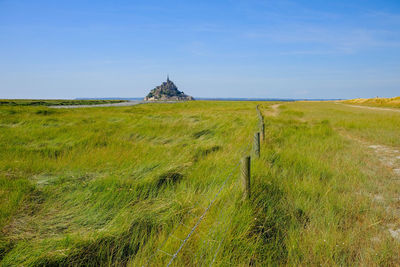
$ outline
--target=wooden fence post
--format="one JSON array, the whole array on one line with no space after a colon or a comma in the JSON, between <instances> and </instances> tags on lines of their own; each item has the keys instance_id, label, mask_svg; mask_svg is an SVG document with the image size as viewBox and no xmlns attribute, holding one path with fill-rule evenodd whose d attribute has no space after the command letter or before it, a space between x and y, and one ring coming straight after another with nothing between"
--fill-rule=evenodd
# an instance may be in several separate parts
<instances>
[{"instance_id":1,"label":"wooden fence post","mask_svg":"<svg viewBox=\"0 0 400 267\"><path fill-rule=\"evenodd\" d=\"M253 151L254 153L257 158L260 157L260 134L258 131L257 134L256 132L254 136Z\"/></svg>"},{"instance_id":2,"label":"wooden fence post","mask_svg":"<svg viewBox=\"0 0 400 267\"><path fill-rule=\"evenodd\" d=\"M265 123L263 122L262 121L260 126L261 138L263 142L265 139Z\"/></svg>"},{"instance_id":3,"label":"wooden fence post","mask_svg":"<svg viewBox=\"0 0 400 267\"><path fill-rule=\"evenodd\" d=\"M241 178L244 191L243 198L248 199L249 199L251 194L250 185L250 164L251 158L250 156L246 156L241 159Z\"/></svg>"}]
</instances>

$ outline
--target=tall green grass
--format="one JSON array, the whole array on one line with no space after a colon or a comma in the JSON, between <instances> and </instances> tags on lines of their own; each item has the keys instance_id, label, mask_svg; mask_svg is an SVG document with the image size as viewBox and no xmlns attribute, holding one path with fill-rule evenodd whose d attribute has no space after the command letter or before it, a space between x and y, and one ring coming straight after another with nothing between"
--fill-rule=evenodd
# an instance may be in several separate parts
<instances>
[{"instance_id":1,"label":"tall green grass","mask_svg":"<svg viewBox=\"0 0 400 267\"><path fill-rule=\"evenodd\" d=\"M0 202L1 218L0 258L2 265L100 265L159 266L167 263L175 252L228 177L225 185L206 215L173 262L174 266L191 265L296 265L300 264L349 265L390 265L398 262L399 244L390 237L378 222L396 220L387 216L383 207L376 206L364 192L374 190L373 178L388 178L388 171L378 166L378 160L357 143L342 137L341 130L375 141L382 135L382 143L397 145L391 138L397 128L390 125L399 121L398 117L383 118L378 114L364 119L364 113L330 103L283 103L278 117L266 117L266 142L262 143L260 159L252 159L252 198L248 201L243 200L238 171L239 158L251 150L248 146L257 127L256 104L267 114L270 103L238 102L208 102L196 101L176 104L149 104L137 106L64 110L52 110L41 107L0 107Z\"/></svg>"}]
</instances>

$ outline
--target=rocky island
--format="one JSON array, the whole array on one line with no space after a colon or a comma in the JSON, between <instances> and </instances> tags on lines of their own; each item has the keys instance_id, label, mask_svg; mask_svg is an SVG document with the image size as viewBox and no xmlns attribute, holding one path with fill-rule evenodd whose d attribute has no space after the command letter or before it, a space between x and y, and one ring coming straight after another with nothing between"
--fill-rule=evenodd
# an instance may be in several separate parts
<instances>
[{"instance_id":1,"label":"rocky island","mask_svg":"<svg viewBox=\"0 0 400 267\"><path fill-rule=\"evenodd\" d=\"M161 85L151 90L149 94L143 99L146 101L185 101L194 100L194 98L183 93L183 92L179 91L176 85L170 80L168 76L167 77L167 81L162 83Z\"/></svg>"}]
</instances>

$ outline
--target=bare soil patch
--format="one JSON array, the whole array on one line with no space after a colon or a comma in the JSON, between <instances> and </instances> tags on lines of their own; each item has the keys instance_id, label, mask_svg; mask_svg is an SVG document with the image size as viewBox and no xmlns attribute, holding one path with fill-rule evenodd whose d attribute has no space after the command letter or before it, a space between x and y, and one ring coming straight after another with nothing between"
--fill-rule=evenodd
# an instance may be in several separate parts
<instances>
[{"instance_id":1,"label":"bare soil patch","mask_svg":"<svg viewBox=\"0 0 400 267\"><path fill-rule=\"evenodd\" d=\"M270 106L268 106L272 109L270 110L266 110L264 109L263 111L264 115L269 116L278 116L279 112L279 106L282 104L275 104Z\"/></svg>"}]
</instances>

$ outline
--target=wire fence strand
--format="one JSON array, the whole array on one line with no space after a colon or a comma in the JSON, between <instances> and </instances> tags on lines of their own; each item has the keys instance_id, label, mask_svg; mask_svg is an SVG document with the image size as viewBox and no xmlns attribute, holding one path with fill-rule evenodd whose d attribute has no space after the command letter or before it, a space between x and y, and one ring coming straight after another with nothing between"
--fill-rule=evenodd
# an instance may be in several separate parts
<instances>
[{"instance_id":1,"label":"wire fence strand","mask_svg":"<svg viewBox=\"0 0 400 267\"><path fill-rule=\"evenodd\" d=\"M182 222L186 219L185 215L181 220L167 236L166 238L156 251L151 255L145 265L142 265L142 267L149 264L152 258L159 252L161 252L171 257L167 265L167 267L171 265L195 231L205 217L207 213L211 208L214 203L235 171L239 166L240 162L234 166L229 174L223 182L218 191L213 198L209 203L207 207L203 212L200 217L198 217L196 222L184 239L181 239L172 234L179 228L179 225L183 225L189 229L191 228ZM172 254L160 249L164 246L171 236L175 239L180 240L181 243L177 250ZM210 267L213 265L219 252L223 242L225 241L227 231L228 231L234 217L231 217L228 224L226 225L223 237L219 242L217 240L213 240L214 242L218 242L218 246L215 252L212 260L210 264ZM247 145L243 145L239 150L239 154L243 154L249 150L251 143L247 143ZM262 120L262 116L258 106L256 107L259 117L259 119ZM197 205L199 204L201 199L199 199L193 206L193 207L190 211Z\"/></svg>"},{"instance_id":2,"label":"wire fence strand","mask_svg":"<svg viewBox=\"0 0 400 267\"><path fill-rule=\"evenodd\" d=\"M184 245L187 241L188 240L184 240L189 237L187 235L185 239L183 239L182 242L180 249L174 254L168 253L160 249L167 243L167 242L173 234L179 227L181 225L187 228L187 229L191 229L190 236L193 229L197 228L197 223L194 228L193 226L192 228L183 223L186 218L185 215L176 225L173 229L167 236L163 242L156 250L148 259L144 265L141 267L148 266L150 262L158 252L162 252L165 254L170 255L175 259L177 255L182 248L182 244ZM239 165L235 165L232 169L231 173L228 176L225 180L220 188L220 189L217 194L203 213L197 220L201 222L205 214L211 206L212 204L218 196L220 192L223 188L228 179L231 177L235 169ZM245 151L249 149L250 144L249 143L246 147L242 146L240 150L240 154L241 153L247 152ZM197 207L201 200L200 198L189 210L188 213L192 210ZM180 238L174 237L178 240ZM171 265L169 263L167 266Z\"/></svg>"}]
</instances>

